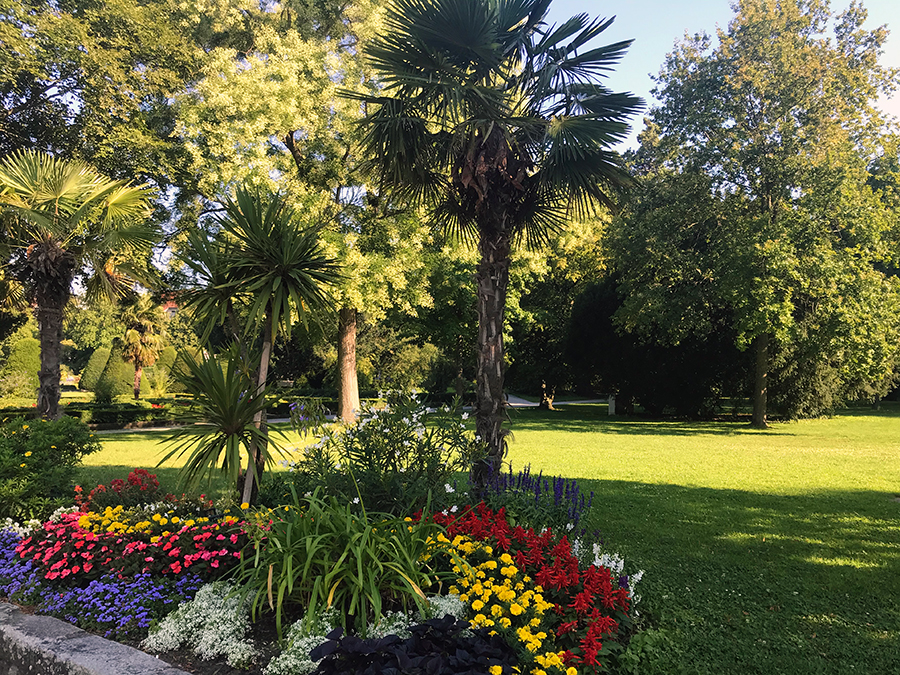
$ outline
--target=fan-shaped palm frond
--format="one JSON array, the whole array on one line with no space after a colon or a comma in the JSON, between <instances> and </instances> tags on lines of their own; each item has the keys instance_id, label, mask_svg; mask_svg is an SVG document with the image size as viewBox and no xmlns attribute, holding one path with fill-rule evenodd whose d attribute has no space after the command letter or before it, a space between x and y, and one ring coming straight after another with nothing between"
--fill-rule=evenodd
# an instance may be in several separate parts
<instances>
[{"instance_id":1,"label":"fan-shaped palm frond","mask_svg":"<svg viewBox=\"0 0 900 675\"><path fill-rule=\"evenodd\" d=\"M630 181L617 155L610 148L625 137L627 118L641 108L641 100L629 94L610 92L600 81L623 57L630 40L599 47L591 43L612 24L612 19L592 20L584 13L554 26L546 22L550 0L395 0L388 9L385 31L365 51L383 86L375 95L352 95L366 106L361 144L376 181L402 199L413 199L431 205L434 226L462 237L476 237L482 257L478 272L479 347L477 429L492 449L491 463L495 471L503 454L502 325L511 244L522 239L530 246L544 244L572 212L579 216L600 206L612 206L616 193Z\"/></svg>"}]
</instances>

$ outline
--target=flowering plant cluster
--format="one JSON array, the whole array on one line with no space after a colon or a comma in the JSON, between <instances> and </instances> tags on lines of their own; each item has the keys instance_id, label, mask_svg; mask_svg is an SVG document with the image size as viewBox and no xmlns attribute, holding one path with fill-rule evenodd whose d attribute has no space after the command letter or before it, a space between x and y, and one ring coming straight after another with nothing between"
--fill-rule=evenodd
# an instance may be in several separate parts
<instances>
[{"instance_id":1,"label":"flowering plant cluster","mask_svg":"<svg viewBox=\"0 0 900 675\"><path fill-rule=\"evenodd\" d=\"M204 518L183 521L175 515L170 518L158 513L145 520L124 523L117 518L122 512L121 507L109 508L103 514L63 513L57 522L48 521L31 536L22 540L16 549L21 558L30 561L42 579L62 581L78 584L111 573L130 575L146 573L176 576L189 572L208 578L220 576L238 562L247 538L243 523L230 515L215 523Z\"/></svg>"},{"instance_id":2,"label":"flowering plant cluster","mask_svg":"<svg viewBox=\"0 0 900 675\"><path fill-rule=\"evenodd\" d=\"M153 623L159 620L182 602L190 600L201 586L201 579L194 575L182 575L179 579L155 578L149 574L138 575L133 578L122 578L114 574L106 575L92 581L85 587L60 588L43 580L30 561L23 561L15 552L21 537L14 530L0 529L0 596L34 606L38 613L52 615L84 628L95 630L107 637L120 639L142 637Z\"/></svg>"},{"instance_id":3,"label":"flowering plant cluster","mask_svg":"<svg viewBox=\"0 0 900 675\"><path fill-rule=\"evenodd\" d=\"M472 626L490 626L499 632L513 633L522 650L523 665L532 664L532 675L588 673L598 672L611 664L632 626L628 577L614 578L610 568L592 565L582 568L566 536L556 537L550 528L541 533L508 524L503 508L495 513L482 503L474 508L466 508L459 515L438 513L433 519L447 529L450 547L470 564L468 569L457 565L460 575L454 588L469 605Z\"/></svg>"},{"instance_id":4,"label":"flowering plant cluster","mask_svg":"<svg viewBox=\"0 0 900 675\"><path fill-rule=\"evenodd\" d=\"M65 504L63 497L68 491L76 468L84 455L100 450L100 444L85 424L65 416L59 420L53 421L14 419L0 425L0 519L8 517L21 521L31 518L46 518L54 509Z\"/></svg>"},{"instance_id":5,"label":"flowering plant cluster","mask_svg":"<svg viewBox=\"0 0 900 675\"><path fill-rule=\"evenodd\" d=\"M158 500L159 483L157 476L144 469L137 468L128 474L127 480L115 479L109 485L99 484L85 496L82 486L75 486L75 502L84 511L103 509L104 507L120 505L127 507L153 503Z\"/></svg>"},{"instance_id":6,"label":"flowering plant cluster","mask_svg":"<svg viewBox=\"0 0 900 675\"><path fill-rule=\"evenodd\" d=\"M354 425L327 428L316 442L303 449L294 460L284 460L291 473L272 477L261 493L261 501L273 505L289 498L291 485L301 495L321 486L330 495L352 502L361 495L366 509L404 516L424 507L428 503L437 508L448 506L453 500L435 487L449 483L455 473L466 470L475 458L485 454L484 445L469 431L464 421L468 414L459 415L457 407L429 408L415 398L402 394L390 394L384 407L365 406Z\"/></svg>"}]
</instances>

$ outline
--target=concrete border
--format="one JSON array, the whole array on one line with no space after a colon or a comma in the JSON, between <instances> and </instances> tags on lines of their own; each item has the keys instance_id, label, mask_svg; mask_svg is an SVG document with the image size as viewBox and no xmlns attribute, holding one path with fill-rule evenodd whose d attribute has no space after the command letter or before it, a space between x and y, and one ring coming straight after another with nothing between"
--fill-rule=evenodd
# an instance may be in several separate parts
<instances>
[{"instance_id":1,"label":"concrete border","mask_svg":"<svg viewBox=\"0 0 900 675\"><path fill-rule=\"evenodd\" d=\"M185 671L178 669L155 657L128 646L99 637L56 618L26 614L14 605L0 602L0 675L188 675Z\"/></svg>"}]
</instances>

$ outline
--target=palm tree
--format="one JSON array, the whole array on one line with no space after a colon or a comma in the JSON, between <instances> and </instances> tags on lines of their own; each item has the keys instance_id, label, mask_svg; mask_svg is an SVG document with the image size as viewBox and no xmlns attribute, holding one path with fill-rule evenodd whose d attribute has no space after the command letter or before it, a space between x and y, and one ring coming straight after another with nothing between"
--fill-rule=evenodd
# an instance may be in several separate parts
<instances>
[{"instance_id":1,"label":"palm tree","mask_svg":"<svg viewBox=\"0 0 900 675\"><path fill-rule=\"evenodd\" d=\"M630 181L617 155L608 148L627 134L626 119L641 108L641 100L627 93L613 93L598 81L623 55L631 40L595 48L584 47L611 24L612 20L592 21L582 13L555 27L545 23L550 0L396 0L388 11L384 31L366 50L383 88L372 95L345 94L365 105L363 147L377 181L399 198L429 205L434 225L476 242L481 256L476 275L478 294L478 351L476 416L477 432L490 448L487 460L473 466L472 478L478 485L499 468L505 451L502 336L511 247L521 239L534 246L544 243L553 232L562 227L573 210L582 215L613 204L616 192Z\"/></svg>"},{"instance_id":2,"label":"palm tree","mask_svg":"<svg viewBox=\"0 0 900 675\"><path fill-rule=\"evenodd\" d=\"M324 289L340 281L337 262L324 254L319 241L321 226L306 225L297 211L289 206L284 197L276 194L262 195L240 187L234 198L223 201L224 214L217 219L222 231L232 242L223 252L223 260L213 267L225 266L227 280L221 286L233 296L247 301L247 319L245 336L253 330L262 330L262 347L257 376L257 395L265 391L274 339L281 329L289 341L295 314L304 324L311 312L327 308L330 299ZM242 502L252 502L254 476L262 471L267 459L266 447L260 447L259 438L265 439L264 408L255 413L254 424L262 433L253 436L244 484Z\"/></svg>"},{"instance_id":3,"label":"palm tree","mask_svg":"<svg viewBox=\"0 0 900 675\"><path fill-rule=\"evenodd\" d=\"M0 212L5 221L4 227L10 238L11 255L3 261L23 283L35 304L41 343L41 363L37 409L42 416L53 420L59 416L60 345L62 337L63 314L75 276L82 276L88 297L113 297L128 289L140 275L140 260L144 260L156 239L156 231L142 222L149 216L148 188L106 178L82 162L61 159L35 151L18 151L0 160Z\"/></svg>"},{"instance_id":4,"label":"palm tree","mask_svg":"<svg viewBox=\"0 0 900 675\"><path fill-rule=\"evenodd\" d=\"M162 308L154 304L148 295L139 295L123 308L122 319L126 326L122 356L125 361L134 364L135 373L134 380L134 399L139 400L143 368L155 365L165 344L164 337L165 316Z\"/></svg>"}]
</instances>

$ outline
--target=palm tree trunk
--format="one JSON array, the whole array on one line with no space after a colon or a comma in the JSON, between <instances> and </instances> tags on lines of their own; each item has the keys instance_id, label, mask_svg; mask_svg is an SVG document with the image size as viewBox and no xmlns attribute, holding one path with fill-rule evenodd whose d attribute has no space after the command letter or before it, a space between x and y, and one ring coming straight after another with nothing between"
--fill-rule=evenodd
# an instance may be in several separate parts
<instances>
[{"instance_id":1,"label":"palm tree trunk","mask_svg":"<svg viewBox=\"0 0 900 675\"><path fill-rule=\"evenodd\" d=\"M142 366L135 364L135 371L133 388L134 398L135 400L139 400L140 396L140 391L142 374L143 370Z\"/></svg>"},{"instance_id":2,"label":"palm tree trunk","mask_svg":"<svg viewBox=\"0 0 900 675\"><path fill-rule=\"evenodd\" d=\"M754 344L756 360L755 369L755 379L753 395L753 407L751 427L763 429L768 427L766 418L767 410L767 384L770 335L765 333L755 337Z\"/></svg>"},{"instance_id":3,"label":"palm tree trunk","mask_svg":"<svg viewBox=\"0 0 900 675\"><path fill-rule=\"evenodd\" d=\"M351 422L355 420L360 408L356 358L357 326L357 309L350 307L341 307L339 312L338 357L339 377L339 401L338 414L341 419L347 422Z\"/></svg>"},{"instance_id":4,"label":"palm tree trunk","mask_svg":"<svg viewBox=\"0 0 900 675\"><path fill-rule=\"evenodd\" d=\"M43 303L39 302L36 312L36 316L39 326L41 368L38 373L39 377L39 385L37 401L37 413L45 419L54 420L59 418L61 345L63 329L63 314L66 299L55 297L51 299L44 296Z\"/></svg>"},{"instance_id":5,"label":"palm tree trunk","mask_svg":"<svg viewBox=\"0 0 900 675\"><path fill-rule=\"evenodd\" d=\"M503 329L506 297L509 277L510 245L508 236L497 228L492 230L483 229L479 242L481 258L476 276L478 327L476 389L476 434L487 444L488 454L484 462L476 462L471 471L471 481L477 491L485 485L491 477L500 471L506 448L504 424L505 417Z\"/></svg>"},{"instance_id":6,"label":"palm tree trunk","mask_svg":"<svg viewBox=\"0 0 900 675\"><path fill-rule=\"evenodd\" d=\"M264 464L264 454L258 446L255 439L250 444L247 470L245 474L242 496L242 503L252 504L254 495L254 478L256 475L257 483L262 474L257 475L259 465ZM270 358L272 350L273 332L271 312L265 321L262 351L258 376L257 391L259 395L265 390ZM265 431L265 410L261 409L254 417L254 424L260 431Z\"/></svg>"}]
</instances>

